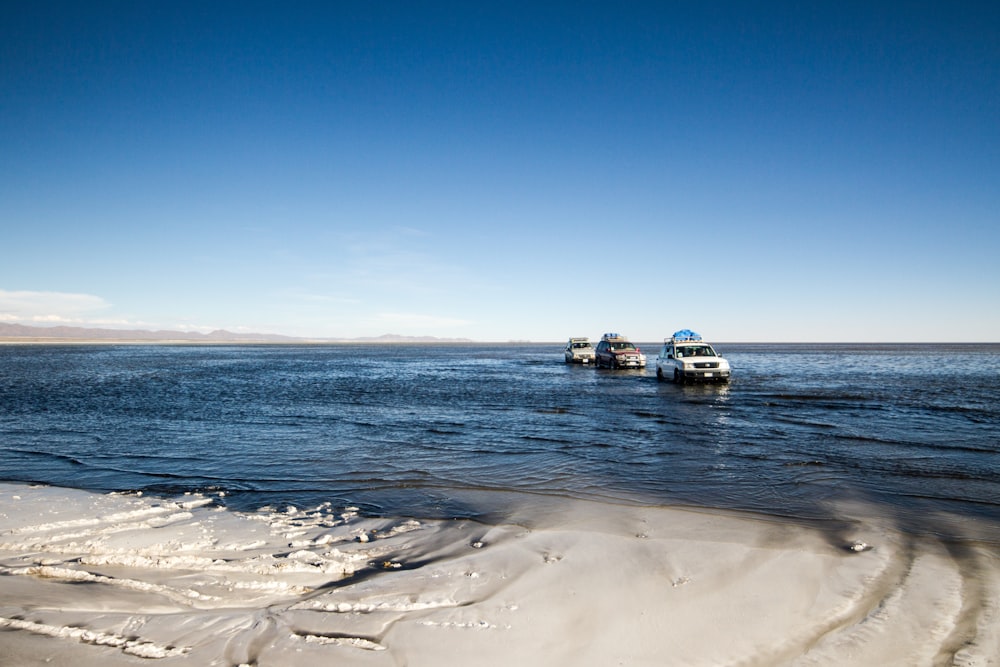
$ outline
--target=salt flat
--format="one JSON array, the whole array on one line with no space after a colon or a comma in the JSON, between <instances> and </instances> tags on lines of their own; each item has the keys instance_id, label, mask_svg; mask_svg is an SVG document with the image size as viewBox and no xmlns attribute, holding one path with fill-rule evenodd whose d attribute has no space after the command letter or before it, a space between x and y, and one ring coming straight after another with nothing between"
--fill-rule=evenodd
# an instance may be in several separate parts
<instances>
[{"instance_id":1,"label":"salt flat","mask_svg":"<svg viewBox=\"0 0 1000 667\"><path fill-rule=\"evenodd\" d=\"M591 665L844 664L994 664L1000 651L996 620L1000 590L1000 560L987 545L967 545L960 556L934 540L918 540L857 517L832 533L753 516L678 509L522 498L503 522L365 518L351 508L269 508L253 513L235 513L198 494L171 499L2 483L0 497L0 647L10 665L60 664L78 667L141 664L264 665Z\"/></svg>"}]
</instances>

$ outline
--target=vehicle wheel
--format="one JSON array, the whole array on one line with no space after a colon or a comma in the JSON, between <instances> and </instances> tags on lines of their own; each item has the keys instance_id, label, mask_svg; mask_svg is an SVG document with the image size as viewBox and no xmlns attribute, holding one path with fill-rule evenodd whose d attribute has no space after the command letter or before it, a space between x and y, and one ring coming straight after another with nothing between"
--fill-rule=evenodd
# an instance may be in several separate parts
<instances>
[{"instance_id":1,"label":"vehicle wheel","mask_svg":"<svg viewBox=\"0 0 1000 667\"><path fill-rule=\"evenodd\" d=\"M610 361L610 367L612 370L616 370L618 368L618 364L616 359L612 358Z\"/></svg>"},{"instance_id":2,"label":"vehicle wheel","mask_svg":"<svg viewBox=\"0 0 1000 667\"><path fill-rule=\"evenodd\" d=\"M663 377L662 370L658 367L656 373L657 381L663 381Z\"/></svg>"},{"instance_id":3,"label":"vehicle wheel","mask_svg":"<svg viewBox=\"0 0 1000 667\"><path fill-rule=\"evenodd\" d=\"M673 374L675 383L682 383L683 379L680 374L678 370L675 367Z\"/></svg>"}]
</instances>

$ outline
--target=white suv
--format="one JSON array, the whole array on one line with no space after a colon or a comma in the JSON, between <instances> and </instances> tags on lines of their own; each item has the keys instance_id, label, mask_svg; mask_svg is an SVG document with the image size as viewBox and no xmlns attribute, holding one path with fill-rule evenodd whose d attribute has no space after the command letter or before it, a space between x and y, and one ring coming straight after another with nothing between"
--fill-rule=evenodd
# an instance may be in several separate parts
<instances>
[{"instance_id":1,"label":"white suv","mask_svg":"<svg viewBox=\"0 0 1000 667\"><path fill-rule=\"evenodd\" d=\"M669 377L679 383L694 381L729 382L731 369L728 361L716 353L712 346L702 341L701 335L686 329L674 333L672 337L665 339L656 362L657 380L663 380Z\"/></svg>"}]
</instances>

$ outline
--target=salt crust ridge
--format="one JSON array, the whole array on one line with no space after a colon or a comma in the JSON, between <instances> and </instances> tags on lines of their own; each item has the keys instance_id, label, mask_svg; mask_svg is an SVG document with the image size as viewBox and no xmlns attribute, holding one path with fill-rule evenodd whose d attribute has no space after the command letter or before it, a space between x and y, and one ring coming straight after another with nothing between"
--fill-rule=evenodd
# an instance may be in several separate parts
<instances>
[{"instance_id":1,"label":"salt crust ridge","mask_svg":"<svg viewBox=\"0 0 1000 667\"><path fill-rule=\"evenodd\" d=\"M501 524L361 517L355 508L268 508L252 514L225 511L209 497L195 495L172 499L0 484L0 654L19 664L71 664L75 667L134 665L138 657L165 665L462 665L598 665L619 664L716 665L950 664L965 667L1000 664L1000 563L995 545L971 540L961 546L904 535L847 507L843 529L833 536L775 520L655 507L628 507L578 501L544 504L533 498Z\"/></svg>"}]
</instances>

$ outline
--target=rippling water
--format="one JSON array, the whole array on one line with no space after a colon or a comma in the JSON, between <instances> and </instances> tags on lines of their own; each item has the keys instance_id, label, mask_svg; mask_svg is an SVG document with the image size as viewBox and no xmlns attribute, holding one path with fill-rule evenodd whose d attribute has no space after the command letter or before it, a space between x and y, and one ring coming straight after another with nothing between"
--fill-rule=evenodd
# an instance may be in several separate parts
<instances>
[{"instance_id":1,"label":"rippling water","mask_svg":"<svg viewBox=\"0 0 1000 667\"><path fill-rule=\"evenodd\" d=\"M612 371L563 364L560 345L471 345L194 346L0 346L0 480L42 482L91 490L224 491L226 504L243 509L278 503L350 502L376 513L451 516L473 512L454 499L458 491L482 489L742 509L809 519L826 517L837 502L861 498L917 525L929 512L943 511L972 518L1000 520L1000 345L720 345L735 369L729 386L680 386L655 380L655 345L645 345L650 367L642 371Z\"/></svg>"}]
</instances>

